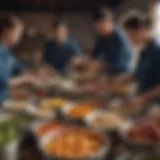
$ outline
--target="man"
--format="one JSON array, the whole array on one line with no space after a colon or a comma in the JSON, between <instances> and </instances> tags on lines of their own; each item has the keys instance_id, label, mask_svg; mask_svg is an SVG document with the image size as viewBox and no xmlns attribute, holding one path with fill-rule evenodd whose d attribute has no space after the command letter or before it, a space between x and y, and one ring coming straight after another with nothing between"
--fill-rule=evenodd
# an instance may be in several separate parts
<instances>
[{"instance_id":1,"label":"man","mask_svg":"<svg viewBox=\"0 0 160 160\"><path fill-rule=\"evenodd\" d=\"M116 75L127 72L130 70L130 66L131 50L130 46L125 36L120 29L116 28L114 23L113 20L113 16L110 10L105 8L100 8L94 12L93 15L93 23L95 30L97 33L98 34L97 41L94 48L93 54L93 58L100 59L102 59L104 61L105 65L105 69L108 74L112 75Z\"/></svg>"},{"instance_id":2,"label":"man","mask_svg":"<svg viewBox=\"0 0 160 160\"><path fill-rule=\"evenodd\" d=\"M66 24L61 20L57 20L53 23L52 30L52 39L46 42L44 50L44 58L45 62L52 66L55 69L61 72L65 72L67 69L72 58L75 56L79 55L81 52L80 48L79 47L75 42L68 38L68 30Z\"/></svg>"},{"instance_id":3,"label":"man","mask_svg":"<svg viewBox=\"0 0 160 160\"><path fill-rule=\"evenodd\" d=\"M0 103L7 97L8 93L8 91L7 93L9 87L16 87L22 84L34 83L35 84L38 82L34 77L29 74L22 74L23 69L23 65L17 60L14 54L11 50L10 48L18 43L21 37L23 30L23 26L20 20L15 17L4 17L0 18Z\"/></svg>"},{"instance_id":4,"label":"man","mask_svg":"<svg viewBox=\"0 0 160 160\"><path fill-rule=\"evenodd\" d=\"M137 80L138 86L138 96L132 99L131 101L136 107L136 105L140 105L148 101L153 100L158 100L159 102L160 90L160 69L159 71L160 65L160 44L152 37L151 32L152 26L151 22L148 18L143 15L139 15L135 14L127 18L125 22L124 21L124 26L128 32L128 36L129 36L131 41L142 46L143 46L140 52L140 58L135 72L135 76L129 75L118 80L124 83L129 80L133 79ZM117 84L120 85L120 83Z\"/></svg>"},{"instance_id":5,"label":"man","mask_svg":"<svg viewBox=\"0 0 160 160\"><path fill-rule=\"evenodd\" d=\"M130 41L130 42L132 45L132 53L131 64L131 68L133 72L136 70L140 56L140 52L142 49L144 44L140 42L139 41L139 40L136 35L134 35L133 29L134 31L137 27L138 29L138 23L139 25L137 17L140 17L138 18L142 19L144 18L142 14L140 12L136 11L132 11L128 13L124 19L124 23L123 24L124 30L127 36Z\"/></svg>"}]
</instances>

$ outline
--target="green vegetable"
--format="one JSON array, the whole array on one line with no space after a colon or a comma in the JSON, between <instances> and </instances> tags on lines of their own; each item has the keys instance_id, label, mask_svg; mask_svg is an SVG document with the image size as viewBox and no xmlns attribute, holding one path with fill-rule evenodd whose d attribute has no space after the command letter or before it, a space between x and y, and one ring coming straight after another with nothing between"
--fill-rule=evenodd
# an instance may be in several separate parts
<instances>
[{"instance_id":1,"label":"green vegetable","mask_svg":"<svg viewBox=\"0 0 160 160\"><path fill-rule=\"evenodd\" d=\"M27 125L30 121L30 119L28 119L21 117L17 117L15 118L1 122L0 123L0 145L4 145L9 143L15 139L17 138L18 134L18 133L23 126L24 128L26 124Z\"/></svg>"}]
</instances>

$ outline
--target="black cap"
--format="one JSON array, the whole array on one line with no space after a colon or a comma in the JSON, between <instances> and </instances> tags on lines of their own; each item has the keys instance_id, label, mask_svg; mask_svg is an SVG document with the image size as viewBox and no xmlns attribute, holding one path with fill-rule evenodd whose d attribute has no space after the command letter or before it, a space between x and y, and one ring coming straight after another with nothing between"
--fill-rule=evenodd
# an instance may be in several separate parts
<instances>
[{"instance_id":1,"label":"black cap","mask_svg":"<svg viewBox=\"0 0 160 160\"><path fill-rule=\"evenodd\" d=\"M92 17L93 21L97 21L105 19L112 19L113 17L112 11L108 8L106 7L99 7L100 8L96 8L94 11L93 9Z\"/></svg>"},{"instance_id":2,"label":"black cap","mask_svg":"<svg viewBox=\"0 0 160 160\"><path fill-rule=\"evenodd\" d=\"M147 28L151 28L152 24L152 22L148 16L142 15L144 14L137 12L135 12L131 14L126 15L128 16L124 18L123 24L124 28L129 29L136 30L143 27Z\"/></svg>"}]
</instances>

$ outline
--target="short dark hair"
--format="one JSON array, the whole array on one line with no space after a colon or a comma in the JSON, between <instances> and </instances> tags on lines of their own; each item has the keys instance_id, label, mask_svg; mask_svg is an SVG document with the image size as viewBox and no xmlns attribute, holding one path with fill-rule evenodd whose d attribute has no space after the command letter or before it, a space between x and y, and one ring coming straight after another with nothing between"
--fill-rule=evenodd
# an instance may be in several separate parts
<instances>
[{"instance_id":1,"label":"short dark hair","mask_svg":"<svg viewBox=\"0 0 160 160\"><path fill-rule=\"evenodd\" d=\"M65 21L63 19L59 18L60 19L56 18L53 22L52 24L52 28L55 29L56 29L62 26L66 26L67 25Z\"/></svg>"},{"instance_id":2,"label":"short dark hair","mask_svg":"<svg viewBox=\"0 0 160 160\"><path fill-rule=\"evenodd\" d=\"M135 30L139 29L143 27L147 28L151 28L152 26L152 22L149 17L137 12L138 13L131 14L126 17L123 22L123 27L127 29L130 29Z\"/></svg>"},{"instance_id":3,"label":"short dark hair","mask_svg":"<svg viewBox=\"0 0 160 160\"><path fill-rule=\"evenodd\" d=\"M5 16L0 17L0 35L1 37L4 30L5 29L11 29L15 27L18 23L20 24L21 23L20 19L16 18L18 17L12 16L5 15Z\"/></svg>"},{"instance_id":4,"label":"short dark hair","mask_svg":"<svg viewBox=\"0 0 160 160\"><path fill-rule=\"evenodd\" d=\"M110 8L104 7L100 7L98 8L94 10L93 9L92 15L92 19L93 21L97 21L105 19L112 19L113 18L113 14Z\"/></svg>"}]
</instances>

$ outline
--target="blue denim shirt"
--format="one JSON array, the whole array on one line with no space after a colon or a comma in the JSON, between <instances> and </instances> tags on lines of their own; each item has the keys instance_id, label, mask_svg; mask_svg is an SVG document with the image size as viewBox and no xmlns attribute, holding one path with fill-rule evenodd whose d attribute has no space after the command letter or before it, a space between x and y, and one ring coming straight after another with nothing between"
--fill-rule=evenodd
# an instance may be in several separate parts
<instances>
[{"instance_id":1,"label":"blue denim shirt","mask_svg":"<svg viewBox=\"0 0 160 160\"><path fill-rule=\"evenodd\" d=\"M109 36L99 36L95 45L95 47L93 53L93 57L96 58L100 58L104 60L106 67L106 72L110 74L116 74L118 73L130 71L131 67L130 65L131 59L132 49L129 42L123 32L119 29L115 29Z\"/></svg>"},{"instance_id":2,"label":"blue denim shirt","mask_svg":"<svg viewBox=\"0 0 160 160\"><path fill-rule=\"evenodd\" d=\"M74 41L70 40L66 40L63 44L59 45L53 40L50 40L45 43L44 54L44 61L52 66L52 67L61 72L65 72L65 71L69 64L72 57L81 53L81 49L80 48Z\"/></svg>"},{"instance_id":3,"label":"blue denim shirt","mask_svg":"<svg viewBox=\"0 0 160 160\"><path fill-rule=\"evenodd\" d=\"M160 85L160 44L155 39L151 39L146 46L145 46L141 52L141 54L139 62L137 67L136 76L138 83L139 88L139 92L144 92L148 91L152 89L158 85Z\"/></svg>"},{"instance_id":4,"label":"blue denim shirt","mask_svg":"<svg viewBox=\"0 0 160 160\"><path fill-rule=\"evenodd\" d=\"M11 77L19 74L21 71L23 67L21 63L16 60L16 59L8 47L2 44L0 44L0 102L2 102L7 96L7 92L8 82Z\"/></svg>"}]
</instances>

